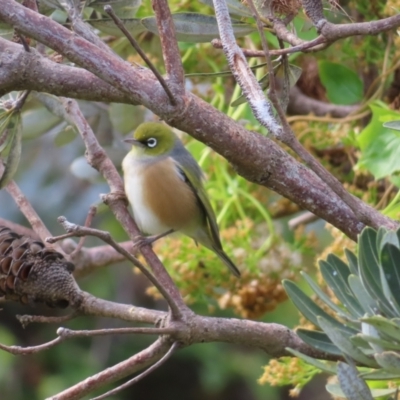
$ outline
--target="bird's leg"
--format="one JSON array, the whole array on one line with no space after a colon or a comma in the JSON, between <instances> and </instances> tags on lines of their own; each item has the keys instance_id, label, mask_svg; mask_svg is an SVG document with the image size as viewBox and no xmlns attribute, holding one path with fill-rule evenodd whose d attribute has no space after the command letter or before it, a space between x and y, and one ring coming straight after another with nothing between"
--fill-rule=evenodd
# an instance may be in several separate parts
<instances>
[{"instance_id":1,"label":"bird's leg","mask_svg":"<svg viewBox=\"0 0 400 400\"><path fill-rule=\"evenodd\" d=\"M174 232L174 231L175 230L171 229L167 231L157 235L147 236L148 237L140 236L136 237L135 240L134 244L134 248L138 249L146 245L150 245L159 239L168 235Z\"/></svg>"}]
</instances>

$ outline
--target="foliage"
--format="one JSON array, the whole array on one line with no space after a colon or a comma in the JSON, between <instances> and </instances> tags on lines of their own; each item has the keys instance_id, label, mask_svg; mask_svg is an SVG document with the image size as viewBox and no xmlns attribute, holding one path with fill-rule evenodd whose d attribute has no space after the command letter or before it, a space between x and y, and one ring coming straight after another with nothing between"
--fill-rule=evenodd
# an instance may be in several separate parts
<instances>
[{"instance_id":1,"label":"foliage","mask_svg":"<svg viewBox=\"0 0 400 400\"><path fill-rule=\"evenodd\" d=\"M300 210L296 205L238 177L224 160L196 141L185 138L188 147L207 173L207 189L217 213L224 247L244 272L240 283L229 275L212 253L187 239L173 237L157 243L155 248L188 302L198 308L230 316L234 313L247 318L269 318L267 314L287 298L280 282L282 278L297 279L300 266L312 273L313 260L329 249L321 224L291 232L286 222ZM351 192L397 219L400 214L398 164L398 133L383 126L384 122L399 119L398 114L381 102L398 60L398 42L386 34L360 40L346 39L316 54L316 76L307 78L312 65L308 56L295 54L289 57L293 85L301 67L304 72L299 84L309 94L321 100L328 99L337 104L360 104L360 109L346 118L333 118L295 115L288 119L300 140ZM335 354L345 353L352 358L381 371L397 360L395 350L387 348L388 329L398 329L396 312L392 308L392 300L397 300L392 280L371 270L364 278L360 265L369 265L367 257L358 265L345 264L332 254L322 265L325 278L346 308L339 306L305 274L307 282L342 319L337 319L306 297L295 284L286 283L308 317L326 333L300 330L299 334L312 345ZM88 206L108 189L84 159L83 149L67 122L44 107L42 99L32 96L22 112L22 156L18 171L15 162L10 163L13 145L6 148L7 163L26 193L49 227L56 232L55 218L62 213L77 221L83 221ZM267 131L256 121L248 105L232 102L240 98L240 90L228 72L223 52L205 43L216 36L216 24L210 2L170 1L174 15L187 82L192 91L248 128L263 134ZM131 62L142 63L119 31L103 11L104 4L111 4L126 26L159 69L164 69L150 1L87 1L82 11L87 21L103 35L111 35L110 48ZM102 145L117 165L127 150L122 144L123 136L130 133L142 120L151 118L142 107L96 104L80 101L81 107ZM75 368L65 368L70 352L59 350L54 360L47 360L48 371L56 371L42 378L39 397L43 398L66 385L61 376L70 385L84 374L94 373L98 367L125 355L123 349L101 359L94 348L89 350L83 345L72 349L76 355L91 354L86 365L76 362ZM311 364L295 359L271 363L262 381L280 384L294 384L297 392L319 369L335 373L344 368L344 376L355 372L352 366L321 364L298 355ZM122 297L130 303L135 294L127 294L123 274L105 271L84 282L85 289L106 298ZM241 47L262 48L254 21L241 2L232 0L228 2L235 22L235 32ZM344 14L334 10L326 12L327 18L339 22L349 22L348 13L369 20L392 12L389 2L349 1ZM121 240L127 239L112 217L102 208L95 222ZM41 1L42 12L63 23L67 23L67 14L55 0ZM300 39L316 38L316 29L307 29L307 17L301 14L294 19L292 26ZM265 91L269 88L265 63L249 61ZM385 307L385 327L379 326L374 302L366 318L364 308L379 293L378 307ZM21 217L4 195L0 215L21 222ZM233 373L208 374L204 381L220 380L227 384ZM233 359L243 354L229 355L219 348L212 351L214 359ZM193 355L203 366L211 364L203 350L196 350ZM273 47L279 45L274 35L266 31L267 42ZM377 71L373 85L367 85L365 77ZM1 354L0 364L8 368L12 361ZM0 138L17 139L19 130L4 137L2 128ZM327 389L338 394L338 385L331 384ZM139 346L132 341L122 343L127 347ZM367 125L364 119L371 111L372 118ZM377 258L384 254L383 247L377 250ZM275 313L275 323L285 316ZM44 169L43 158L52 167ZM4 112L0 117L3 122L9 114ZM18 122L7 129L21 128ZM297 324L296 318L291 316L291 325ZM47 49L48 57L57 56ZM277 60L277 71L283 65ZM376 359L371 353L383 355ZM383 269L392 264L378 265ZM254 376L245 378L251 383ZM365 301L357 300L361 294Z\"/></svg>"},{"instance_id":2,"label":"foliage","mask_svg":"<svg viewBox=\"0 0 400 400\"><path fill-rule=\"evenodd\" d=\"M331 253L326 260L320 260L320 270L328 290L334 293L336 301L332 300L327 293L304 272L302 274L317 297L324 305L324 309L303 292L297 284L287 280L283 284L289 296L300 312L320 330L299 329L297 333L309 345L329 354L343 356L347 363L340 362L336 365L329 362L323 363L304 356L296 352L298 356L320 370L337 373L339 385L330 384L328 390L332 393L336 393L340 390L348 399L359 398L356 393L364 399L382 396L382 391L368 388L364 381L375 379L400 380L400 357L398 352L400 348L400 277L398 267L400 260L400 229L395 232L381 228L377 231L366 227L360 235L357 255L348 250L346 252L347 263ZM395 393L397 389L392 387L385 394ZM364 366L357 370L356 364Z\"/></svg>"}]
</instances>

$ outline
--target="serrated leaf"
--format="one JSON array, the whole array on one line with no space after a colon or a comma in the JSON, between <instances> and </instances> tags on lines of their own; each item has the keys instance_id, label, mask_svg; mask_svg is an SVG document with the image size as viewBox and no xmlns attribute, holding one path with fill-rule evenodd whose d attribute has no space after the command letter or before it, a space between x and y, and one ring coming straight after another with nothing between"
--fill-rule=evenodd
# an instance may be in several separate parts
<instances>
[{"instance_id":1,"label":"serrated leaf","mask_svg":"<svg viewBox=\"0 0 400 400\"><path fill-rule=\"evenodd\" d=\"M339 330L348 335L352 335L357 333L357 331L341 323L332 317L328 314L320 307L314 302L293 282L289 280L284 280L282 283L288 295L292 301L302 314L315 325L319 327L318 316L322 316L326 320L327 320Z\"/></svg>"},{"instance_id":2,"label":"serrated leaf","mask_svg":"<svg viewBox=\"0 0 400 400\"><path fill-rule=\"evenodd\" d=\"M375 327L378 331L382 338L382 333L395 341L400 342L400 326L394 322L384 317L377 315L374 316L361 318L361 321L365 322Z\"/></svg>"},{"instance_id":3,"label":"serrated leaf","mask_svg":"<svg viewBox=\"0 0 400 400\"><path fill-rule=\"evenodd\" d=\"M340 387L348 400L372 400L373 398L369 388L365 381L359 377L357 369L353 366L339 361L337 365L337 374L340 386Z\"/></svg>"},{"instance_id":4,"label":"serrated leaf","mask_svg":"<svg viewBox=\"0 0 400 400\"><path fill-rule=\"evenodd\" d=\"M95 0L91 2L90 1L89 6L103 14L108 15L104 10L104 5L110 5L117 16L127 18L131 18L135 16L137 11L141 4L141 0Z\"/></svg>"},{"instance_id":5,"label":"serrated leaf","mask_svg":"<svg viewBox=\"0 0 400 400\"><path fill-rule=\"evenodd\" d=\"M287 351L297 357L319 369L324 372L326 372L332 374L336 374L336 370L335 366L330 363L322 362L314 358L308 356L299 352L296 350L290 348L286 348Z\"/></svg>"},{"instance_id":6,"label":"serrated leaf","mask_svg":"<svg viewBox=\"0 0 400 400\"><path fill-rule=\"evenodd\" d=\"M363 83L357 73L340 64L334 63L327 61L321 61L318 63L319 69L319 75L322 83L326 89L328 98L333 104L349 105L357 103L361 101L363 97Z\"/></svg>"},{"instance_id":7,"label":"serrated leaf","mask_svg":"<svg viewBox=\"0 0 400 400\"><path fill-rule=\"evenodd\" d=\"M376 246L377 232L371 228L367 227L362 232L359 238L359 261L360 275L363 285L370 295L378 301L379 309L386 315L392 317L396 316L383 291L381 284L381 268L379 264L379 257Z\"/></svg>"},{"instance_id":8,"label":"serrated leaf","mask_svg":"<svg viewBox=\"0 0 400 400\"><path fill-rule=\"evenodd\" d=\"M323 332L317 331L313 331L301 328L296 330L296 333L304 342L317 349L324 352L335 355L342 355L342 353L338 347L334 345L327 335Z\"/></svg>"},{"instance_id":9,"label":"serrated leaf","mask_svg":"<svg viewBox=\"0 0 400 400\"><path fill-rule=\"evenodd\" d=\"M356 137L357 142L361 150L360 157L357 163L358 168L366 169L373 174L376 180L392 175L400 170L400 157L398 157L398 149L400 146L400 137L399 133L383 126L383 122L395 119L399 119L400 113L374 104L370 106L372 113L372 117L368 125Z\"/></svg>"},{"instance_id":10,"label":"serrated leaf","mask_svg":"<svg viewBox=\"0 0 400 400\"><path fill-rule=\"evenodd\" d=\"M327 284L332 290L337 298L346 308L354 318L358 318L364 314L364 311L359 303L351 291L348 282L348 276L350 275L350 271L346 264L337 257L330 254L326 262L322 260L319 263L322 276Z\"/></svg>"},{"instance_id":11,"label":"serrated leaf","mask_svg":"<svg viewBox=\"0 0 400 400\"><path fill-rule=\"evenodd\" d=\"M14 175L18 168L19 163L21 154L21 141L22 133L21 118L19 110L18 112L12 112L12 116L9 121L7 129L9 129L9 133L12 138L9 149L7 158L5 163L5 167L2 175L0 179L0 189L6 186L12 179Z\"/></svg>"},{"instance_id":12,"label":"serrated leaf","mask_svg":"<svg viewBox=\"0 0 400 400\"><path fill-rule=\"evenodd\" d=\"M90 19L86 21L90 24L96 29L108 35L119 37L123 37L124 33L117 27L112 19ZM126 29L130 32L133 37L145 31L146 29L139 18L131 18L129 19L125 18L121 19L121 20Z\"/></svg>"},{"instance_id":13,"label":"serrated leaf","mask_svg":"<svg viewBox=\"0 0 400 400\"><path fill-rule=\"evenodd\" d=\"M238 16L243 17L252 17L252 14L250 10L243 4L240 1L236 0L226 0L226 3L228 8L229 14ZM200 0L201 3L208 5L214 8L213 1L211 0Z\"/></svg>"},{"instance_id":14,"label":"serrated leaf","mask_svg":"<svg viewBox=\"0 0 400 400\"><path fill-rule=\"evenodd\" d=\"M345 354L351 357L356 361L370 367L375 368L377 367L376 362L372 359L366 356L364 353L351 343L350 339L344 335L342 331L341 331L334 325L327 320L322 317L318 316L317 318L320 326L324 331L333 343Z\"/></svg>"},{"instance_id":15,"label":"serrated leaf","mask_svg":"<svg viewBox=\"0 0 400 400\"><path fill-rule=\"evenodd\" d=\"M176 36L177 40L182 42L197 43L209 42L214 39L220 37L216 18L212 16L208 16L197 13L177 13L172 15L173 21L175 26ZM249 34L255 31L254 27L250 25L238 22L234 20L232 26L235 37L241 37ZM151 32L158 35L158 31L156 19L155 17L149 17L142 19L142 24Z\"/></svg>"},{"instance_id":16,"label":"serrated leaf","mask_svg":"<svg viewBox=\"0 0 400 400\"><path fill-rule=\"evenodd\" d=\"M378 353L374 355L376 360L380 366L382 366L386 371L400 375L400 355L397 353L393 351L387 351L382 353Z\"/></svg>"},{"instance_id":17,"label":"serrated leaf","mask_svg":"<svg viewBox=\"0 0 400 400\"><path fill-rule=\"evenodd\" d=\"M349 275L348 282L350 287L354 295L367 314L372 315L376 314L378 310L378 304L369 294L365 289L359 277L354 275Z\"/></svg>"},{"instance_id":18,"label":"serrated leaf","mask_svg":"<svg viewBox=\"0 0 400 400\"><path fill-rule=\"evenodd\" d=\"M315 293L319 298L333 310L335 311L341 316L347 319L351 320L352 316L332 301L327 294L323 292L323 291L313 280L309 275L304 272L301 272L301 274Z\"/></svg>"}]
</instances>

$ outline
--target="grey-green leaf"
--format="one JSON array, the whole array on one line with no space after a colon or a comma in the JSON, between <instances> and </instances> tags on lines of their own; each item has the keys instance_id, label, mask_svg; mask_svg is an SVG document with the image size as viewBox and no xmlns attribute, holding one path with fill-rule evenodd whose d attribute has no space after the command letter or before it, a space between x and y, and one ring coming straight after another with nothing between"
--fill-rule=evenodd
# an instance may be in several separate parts
<instances>
[{"instance_id":1,"label":"grey-green leaf","mask_svg":"<svg viewBox=\"0 0 400 400\"><path fill-rule=\"evenodd\" d=\"M370 315L375 315L378 310L378 306L377 302L373 299L365 289L359 277L355 275L350 275L348 278L348 282L351 289L354 295L357 299L359 303L363 308L365 312Z\"/></svg>"},{"instance_id":2,"label":"grey-green leaf","mask_svg":"<svg viewBox=\"0 0 400 400\"><path fill-rule=\"evenodd\" d=\"M391 388L389 389L370 389L370 394L371 394L373 398L378 398L391 395L392 394L396 393L397 389L395 388ZM327 384L326 386L326 390L336 398L346 398L345 394L343 392L338 384ZM357 400L364 400L364 398L360 398Z\"/></svg>"},{"instance_id":3,"label":"grey-green leaf","mask_svg":"<svg viewBox=\"0 0 400 400\"><path fill-rule=\"evenodd\" d=\"M331 300L329 296L317 285L309 275L304 272L301 272L301 274L305 279L309 285L319 298L333 310L339 315L347 319L351 320L352 316L347 312L341 308Z\"/></svg>"},{"instance_id":4,"label":"grey-green leaf","mask_svg":"<svg viewBox=\"0 0 400 400\"><path fill-rule=\"evenodd\" d=\"M327 335L323 332L318 331L314 331L303 329L296 329L296 333L304 342L317 349L324 352L335 355L342 355L341 351L338 347L334 345Z\"/></svg>"},{"instance_id":5,"label":"grey-green leaf","mask_svg":"<svg viewBox=\"0 0 400 400\"><path fill-rule=\"evenodd\" d=\"M317 317L319 324L324 331L333 343L345 354L351 357L355 360L369 367L376 368L377 366L376 362L372 359L367 356L358 348L351 343L350 339L343 334L336 326L332 324L327 320L319 316Z\"/></svg>"},{"instance_id":6,"label":"grey-green leaf","mask_svg":"<svg viewBox=\"0 0 400 400\"><path fill-rule=\"evenodd\" d=\"M383 127L384 127L400 131L400 121L398 120L394 121L390 121L383 123Z\"/></svg>"},{"instance_id":7,"label":"grey-green leaf","mask_svg":"<svg viewBox=\"0 0 400 400\"><path fill-rule=\"evenodd\" d=\"M357 331L349 327L344 325L332 317L328 314L320 307L314 302L293 282L289 280L284 280L282 283L288 295L295 305L303 315L315 325L319 327L318 316L322 316L326 320L327 320L338 329L342 331L348 335L353 335L357 333Z\"/></svg>"},{"instance_id":8,"label":"grey-green leaf","mask_svg":"<svg viewBox=\"0 0 400 400\"><path fill-rule=\"evenodd\" d=\"M175 27L177 40L182 42L197 43L209 42L214 39L219 37L218 27L216 18L212 16L208 16L197 13L177 13L172 15ZM237 37L241 37L250 34L256 30L253 26L236 21L232 24L234 35ZM142 19L143 25L151 32L158 35L158 30L155 17L149 17Z\"/></svg>"},{"instance_id":9,"label":"grey-green leaf","mask_svg":"<svg viewBox=\"0 0 400 400\"><path fill-rule=\"evenodd\" d=\"M362 232L359 239L359 258L360 276L364 286L371 296L377 300L381 311L391 318L396 316L388 300L385 295L382 287L379 257L377 249L377 232L371 228L367 227Z\"/></svg>"},{"instance_id":10,"label":"grey-green leaf","mask_svg":"<svg viewBox=\"0 0 400 400\"><path fill-rule=\"evenodd\" d=\"M385 334L387 337L400 343L400 326L394 322L382 316L376 315L374 316L361 318L361 321L365 322L375 327L378 331L381 337Z\"/></svg>"},{"instance_id":11,"label":"grey-green leaf","mask_svg":"<svg viewBox=\"0 0 400 400\"><path fill-rule=\"evenodd\" d=\"M330 363L324 362L322 362L316 359L303 354L295 350L290 348L286 348L286 350L290 353L306 362L311 365L325 372L333 374L336 374L336 370L335 366Z\"/></svg>"},{"instance_id":12,"label":"grey-green leaf","mask_svg":"<svg viewBox=\"0 0 400 400\"><path fill-rule=\"evenodd\" d=\"M326 262L322 260L319 262L321 274L326 282L340 302L344 305L354 318L358 318L364 314L364 310L355 297L350 289L348 282L348 278L350 274L350 270L344 262L334 255L330 254Z\"/></svg>"},{"instance_id":13,"label":"grey-green leaf","mask_svg":"<svg viewBox=\"0 0 400 400\"><path fill-rule=\"evenodd\" d=\"M397 352L391 351L385 351L387 352L379 353L375 354L375 358L379 365L381 366L387 371L391 373L395 373L400 375L400 356Z\"/></svg>"},{"instance_id":14,"label":"grey-green leaf","mask_svg":"<svg viewBox=\"0 0 400 400\"><path fill-rule=\"evenodd\" d=\"M337 373L341 389L345 395L348 400L373 400L372 395L368 386L363 379L360 378L358 374L358 370L353 366L342 362L338 362L337 367Z\"/></svg>"}]
</instances>

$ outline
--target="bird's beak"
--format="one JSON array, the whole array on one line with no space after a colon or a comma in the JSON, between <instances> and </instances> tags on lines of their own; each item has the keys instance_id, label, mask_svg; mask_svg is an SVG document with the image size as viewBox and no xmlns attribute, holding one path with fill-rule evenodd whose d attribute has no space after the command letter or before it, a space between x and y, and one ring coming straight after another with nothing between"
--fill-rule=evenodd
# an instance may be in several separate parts
<instances>
[{"instance_id":1,"label":"bird's beak","mask_svg":"<svg viewBox=\"0 0 400 400\"><path fill-rule=\"evenodd\" d=\"M124 142L128 143L134 146L142 147L145 145L139 141L135 139L131 138L126 138L128 139L124 139Z\"/></svg>"}]
</instances>

